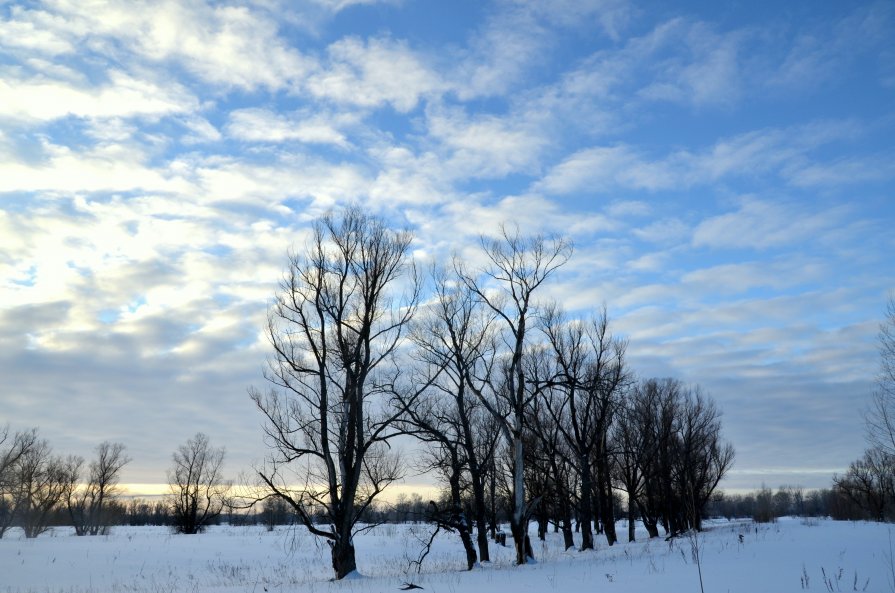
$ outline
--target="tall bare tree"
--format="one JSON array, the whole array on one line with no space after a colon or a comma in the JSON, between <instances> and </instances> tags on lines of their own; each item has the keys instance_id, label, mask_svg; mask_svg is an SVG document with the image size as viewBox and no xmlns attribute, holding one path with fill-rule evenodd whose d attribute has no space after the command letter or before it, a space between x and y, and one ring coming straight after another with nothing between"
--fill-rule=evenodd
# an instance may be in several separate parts
<instances>
[{"instance_id":1,"label":"tall bare tree","mask_svg":"<svg viewBox=\"0 0 895 593\"><path fill-rule=\"evenodd\" d=\"M865 415L868 436L871 446L879 448L891 455L895 455L895 294L889 298L884 321L880 325L879 334L880 370L877 380L877 387L873 395L870 408Z\"/></svg>"},{"instance_id":2,"label":"tall bare tree","mask_svg":"<svg viewBox=\"0 0 895 593\"><path fill-rule=\"evenodd\" d=\"M536 294L548 278L571 257L572 246L565 238L523 237L517 232L501 226L501 236L496 239L482 238L481 244L488 263L475 274L455 259L455 267L461 280L482 305L494 313L500 333L504 352L499 365L487 367L485 376L469 378L470 387L497 422L501 433L511 452L512 487L510 524L516 550L516 563L522 565L533 555L527 532L528 522L532 509L525 495L524 480L524 443L527 408L538 393L527 379L523 357L530 342L529 331L537 310Z\"/></svg>"},{"instance_id":3,"label":"tall bare tree","mask_svg":"<svg viewBox=\"0 0 895 593\"><path fill-rule=\"evenodd\" d=\"M656 395L653 383L641 382L632 386L626 393L619 420L613 425L612 440L615 446L614 466L615 478L620 487L627 495L628 542L635 541L636 520L644 505L644 490L646 486L646 476L653 451L652 397ZM645 525L650 526L646 518ZM655 529L654 521L651 528Z\"/></svg>"},{"instance_id":4,"label":"tall bare tree","mask_svg":"<svg viewBox=\"0 0 895 593\"><path fill-rule=\"evenodd\" d=\"M487 533L488 507L486 497L486 483L496 441L485 427L484 410L467 383L470 377L487 373L472 371L493 365L495 351L491 326L493 316L479 308L468 288L450 278L443 269L433 269L432 278L435 294L421 319L416 322L413 337L416 348L415 358L428 369L427 377L439 372L438 381L413 405L408 406L407 419L415 435L430 444L442 454L435 458L444 470L457 469L445 472L456 505L460 503L459 480L468 481L473 503L473 517L477 530L478 557L483 561L490 561Z\"/></svg>"},{"instance_id":5,"label":"tall bare tree","mask_svg":"<svg viewBox=\"0 0 895 593\"><path fill-rule=\"evenodd\" d=\"M420 281L408 256L411 233L391 230L383 220L352 206L339 217L329 213L315 222L305 251L290 256L289 266L269 315L267 332L273 351L264 375L274 387L266 394L254 389L249 392L265 419L265 432L272 453L258 475L270 494L288 503L308 530L330 543L335 577L339 580L357 569L353 536L362 514L386 486L401 476L399 460L388 448L388 441L401 432L396 423L403 410L389 406L397 390L407 386L397 355L418 302ZM316 524L312 516L314 509L322 509L329 526ZM406 394L405 403L414 397Z\"/></svg>"},{"instance_id":6,"label":"tall bare tree","mask_svg":"<svg viewBox=\"0 0 895 593\"><path fill-rule=\"evenodd\" d=\"M77 535L106 535L111 524L110 504L118 492L117 486L121 469L131 460L125 453L124 444L105 441L96 447L96 458L89 464L86 484L66 493L66 505Z\"/></svg>"},{"instance_id":7,"label":"tall bare tree","mask_svg":"<svg viewBox=\"0 0 895 593\"><path fill-rule=\"evenodd\" d=\"M884 321L880 324L878 337L879 341L880 368L870 406L865 413L867 437L870 446L865 452L863 458L853 462L844 476L834 478L835 490L871 517L880 521L893 517L892 508L895 504L895 425L895 293L888 300Z\"/></svg>"},{"instance_id":8,"label":"tall bare tree","mask_svg":"<svg viewBox=\"0 0 895 593\"><path fill-rule=\"evenodd\" d=\"M616 540L614 524L612 488L610 481L611 454L608 435L614 418L621 404L622 393L629 381L629 374L625 362L626 342L612 336L605 307L598 316L588 322L567 320L559 308L548 308L543 318L543 328L552 355L553 367L543 381L551 388L552 396L546 399L546 410L552 417L569 450L581 481L580 521L582 536L582 550L594 548L592 525L595 509L599 511L607 541L612 546Z\"/></svg>"},{"instance_id":9,"label":"tall bare tree","mask_svg":"<svg viewBox=\"0 0 895 593\"><path fill-rule=\"evenodd\" d=\"M225 452L224 448L213 448L206 434L198 433L184 444L178 447L172 456L173 464L168 474L171 510L175 528L178 532L186 534L195 534L204 530L223 510L230 484L224 480L222 475Z\"/></svg>"},{"instance_id":10,"label":"tall bare tree","mask_svg":"<svg viewBox=\"0 0 895 593\"><path fill-rule=\"evenodd\" d=\"M734 450L732 445L723 441L721 437L721 413L714 401L697 386L687 391L681 414L676 467L677 488L683 501L682 508L683 518L680 525L682 529L694 529L698 531L702 529L702 514L711 496L724 476L731 467L734 460Z\"/></svg>"}]
</instances>

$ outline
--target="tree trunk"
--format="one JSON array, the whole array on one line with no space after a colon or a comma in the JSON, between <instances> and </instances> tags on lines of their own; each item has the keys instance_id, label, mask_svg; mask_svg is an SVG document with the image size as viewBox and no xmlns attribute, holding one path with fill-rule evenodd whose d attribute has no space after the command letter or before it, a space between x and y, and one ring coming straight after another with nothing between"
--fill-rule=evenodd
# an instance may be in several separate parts
<instances>
[{"instance_id":1,"label":"tree trunk","mask_svg":"<svg viewBox=\"0 0 895 593\"><path fill-rule=\"evenodd\" d=\"M452 501L452 510L449 519L449 524L458 531L467 557L467 569L472 570L478 559L469 530L469 524L462 510L462 504L460 490L460 474L462 471L462 467L455 453L453 457L451 469L451 475L449 479Z\"/></svg>"},{"instance_id":2,"label":"tree trunk","mask_svg":"<svg viewBox=\"0 0 895 593\"><path fill-rule=\"evenodd\" d=\"M581 456L579 459L579 466L581 470L581 491L582 495L581 504L579 525L581 529L582 537L581 551L585 550L594 549L594 542L592 528L592 507L593 503L591 499L592 485L592 478L591 471L587 456Z\"/></svg>"},{"instance_id":3,"label":"tree trunk","mask_svg":"<svg viewBox=\"0 0 895 593\"><path fill-rule=\"evenodd\" d=\"M511 515L511 532L513 536L516 550L516 565L524 565L529 557L533 557L527 531L528 517L525 507L524 474L524 456L523 443L521 435L521 426L517 425L513 440L514 449L513 486L513 507ZM521 423L521 413L518 417L517 423Z\"/></svg>"},{"instance_id":4,"label":"tree trunk","mask_svg":"<svg viewBox=\"0 0 895 593\"><path fill-rule=\"evenodd\" d=\"M636 518L635 507L635 503L631 500L629 495L627 515L628 521L628 542L635 542L635 522Z\"/></svg>"},{"instance_id":5,"label":"tree trunk","mask_svg":"<svg viewBox=\"0 0 895 593\"><path fill-rule=\"evenodd\" d=\"M538 526L538 539L541 541L545 541L549 525L549 517L545 509L546 505L541 505L541 508L538 514L537 520Z\"/></svg>"},{"instance_id":6,"label":"tree trunk","mask_svg":"<svg viewBox=\"0 0 895 593\"><path fill-rule=\"evenodd\" d=\"M477 534L477 542L479 557L482 562L490 562L487 528L487 511L485 497L484 486L481 473L477 471L472 477L475 512L475 519Z\"/></svg>"},{"instance_id":7,"label":"tree trunk","mask_svg":"<svg viewBox=\"0 0 895 593\"><path fill-rule=\"evenodd\" d=\"M600 517L609 547L618 541L615 527L614 502L612 494L611 479L609 473L608 460L604 453L598 458L597 477L596 475L600 510Z\"/></svg>"},{"instance_id":8,"label":"tree trunk","mask_svg":"<svg viewBox=\"0 0 895 593\"><path fill-rule=\"evenodd\" d=\"M659 536L658 528L656 519L650 515L638 501L638 506L643 524L648 533L649 538L658 538Z\"/></svg>"},{"instance_id":9,"label":"tree trunk","mask_svg":"<svg viewBox=\"0 0 895 593\"><path fill-rule=\"evenodd\" d=\"M574 547L573 528L570 520L567 517L562 523L562 530L564 542L565 549L568 550Z\"/></svg>"},{"instance_id":10,"label":"tree trunk","mask_svg":"<svg viewBox=\"0 0 895 593\"><path fill-rule=\"evenodd\" d=\"M356 571L355 549L349 537L348 539L338 538L332 542L332 565L335 572L335 580L341 580L352 572Z\"/></svg>"},{"instance_id":11,"label":"tree trunk","mask_svg":"<svg viewBox=\"0 0 895 593\"><path fill-rule=\"evenodd\" d=\"M465 518L461 515L458 524L458 529L464 549L466 553L467 563L467 570L472 570L477 562L477 555Z\"/></svg>"}]
</instances>

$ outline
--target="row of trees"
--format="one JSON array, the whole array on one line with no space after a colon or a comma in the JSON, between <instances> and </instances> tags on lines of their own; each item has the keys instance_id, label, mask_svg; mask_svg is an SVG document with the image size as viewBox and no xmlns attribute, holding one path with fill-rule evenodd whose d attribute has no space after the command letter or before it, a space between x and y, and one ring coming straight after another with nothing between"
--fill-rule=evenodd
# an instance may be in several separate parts
<instances>
[{"instance_id":1,"label":"row of trees","mask_svg":"<svg viewBox=\"0 0 895 593\"><path fill-rule=\"evenodd\" d=\"M413 237L354 207L339 217L329 214L314 222L306 251L292 255L268 320L267 335L274 351L264 374L272 388L249 392L265 419L265 431L271 454L257 475L268 496L286 502L310 532L330 542L335 578L343 578L357 567L352 539L361 518L385 487L400 477L403 465L392 441L408 434L427 444L423 467L439 473L449 494L445 503L429 505L433 521L459 532L471 568L478 559L489 560L487 530L494 527L496 499L504 497L519 565L533 556L527 528L531 517L561 525L570 546L573 522L582 533L582 549L592 548L594 528L615 543L615 493L627 494L630 525L639 516L656 537L660 524L669 535L700 526L703 508L733 459L733 449L720 439L720 414L711 397L676 380L636 380L625 359L626 343L612 335L605 309L589 320L572 319L541 297L556 271L569 260L573 248L564 238L524 237L507 229L496 240L482 238L479 267L455 257L449 269L435 267L424 276L408 256ZM326 517L323 525L314 519L319 511Z\"/></svg>"},{"instance_id":2,"label":"row of trees","mask_svg":"<svg viewBox=\"0 0 895 593\"><path fill-rule=\"evenodd\" d=\"M96 449L96 457L85 466L85 460L77 456L64 457L54 454L48 442L40 438L36 430L11 432L8 426L0 429L0 538L14 525L21 526L27 538L33 538L46 531L55 512L61 508L65 509L77 535L92 535L105 534L111 524L111 503L117 492L118 477L123 466L129 462L124 446L119 443L102 442Z\"/></svg>"},{"instance_id":3,"label":"row of trees","mask_svg":"<svg viewBox=\"0 0 895 593\"><path fill-rule=\"evenodd\" d=\"M36 429L14 432L7 426L0 429L0 539L13 526L21 526L27 539L36 537L61 520L74 527L77 536L104 535L126 515L127 509L115 499L120 493L118 486L121 470L130 461L123 444L105 441L96 447L94 459L87 463L79 456L63 456L55 454L48 442L40 437ZM212 447L206 435L199 433L177 449L172 456L172 467L169 473L170 494L162 503L165 513L156 507L154 513L156 518L163 516L181 533L198 533L221 513L227 501L226 496L230 486L221 476L225 449Z\"/></svg>"}]
</instances>

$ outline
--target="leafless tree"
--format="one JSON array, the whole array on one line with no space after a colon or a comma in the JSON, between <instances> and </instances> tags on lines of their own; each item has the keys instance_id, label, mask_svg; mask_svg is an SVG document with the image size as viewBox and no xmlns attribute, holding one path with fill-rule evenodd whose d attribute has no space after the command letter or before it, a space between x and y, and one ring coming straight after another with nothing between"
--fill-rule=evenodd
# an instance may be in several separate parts
<instances>
[{"instance_id":1,"label":"leafless tree","mask_svg":"<svg viewBox=\"0 0 895 593\"><path fill-rule=\"evenodd\" d=\"M680 496L683 500L682 511L685 515L680 530L693 529L702 530L702 513L716 488L733 463L734 457L734 450L731 444L724 442L721 438L721 414L714 401L697 387L686 392L686 399L681 409L682 415L679 435L676 465L677 487Z\"/></svg>"},{"instance_id":2,"label":"leafless tree","mask_svg":"<svg viewBox=\"0 0 895 593\"><path fill-rule=\"evenodd\" d=\"M612 440L615 446L614 466L615 478L620 487L627 495L628 542L635 541L636 520L641 511L638 507L643 508L646 483L646 473L650 465L650 458L653 454L652 407L651 399L656 393L649 382L636 383L627 391L618 421L613 425ZM644 523L649 526L647 518Z\"/></svg>"},{"instance_id":3,"label":"leafless tree","mask_svg":"<svg viewBox=\"0 0 895 593\"><path fill-rule=\"evenodd\" d=\"M96 449L96 457L88 466L87 482L81 487L73 489L66 493L66 503L72 523L78 536L89 535L106 535L111 524L110 503L118 493L117 486L121 469L130 461L125 452L125 446L120 443L112 443L107 441L100 444Z\"/></svg>"},{"instance_id":4,"label":"leafless tree","mask_svg":"<svg viewBox=\"0 0 895 593\"><path fill-rule=\"evenodd\" d=\"M499 365L487 367L485 376L469 378L470 387L496 421L512 456L511 530L515 542L517 564L525 564L532 552L527 533L527 525L532 510L525 495L524 480L524 438L527 409L538 392L526 378L523 357L530 341L529 332L537 311L536 294L547 279L570 258L573 249L565 238L523 237L503 226L501 237L497 239L482 238L482 247L489 263L477 273L473 273L455 259L455 267L461 280L482 305L495 315L497 326L500 330L504 353Z\"/></svg>"},{"instance_id":5,"label":"leafless tree","mask_svg":"<svg viewBox=\"0 0 895 593\"><path fill-rule=\"evenodd\" d=\"M449 278L445 271L437 268L431 272L435 295L421 319L417 321L412 335L416 348L415 357L428 371L425 376L438 375L438 380L413 404L407 406L406 422L416 437L430 444L434 454L433 460L447 479L455 506L460 504L460 480L468 481L473 503L473 517L477 530L478 557L483 561L490 561L487 533L488 508L486 498L486 483L496 440L485 428L485 411L467 384L470 377L488 373L473 370L493 365L495 351L491 329L492 316L477 306L472 294L464 285ZM460 509L451 509L450 513L457 514ZM463 529L458 529L462 539Z\"/></svg>"},{"instance_id":6,"label":"leafless tree","mask_svg":"<svg viewBox=\"0 0 895 593\"><path fill-rule=\"evenodd\" d=\"M879 448L891 455L895 455L895 296L891 296L888 302L884 321L880 325L879 334L880 370L877 380L877 387L873 395L870 407L865 416L869 441L871 446Z\"/></svg>"},{"instance_id":7,"label":"leafless tree","mask_svg":"<svg viewBox=\"0 0 895 593\"><path fill-rule=\"evenodd\" d=\"M48 443L44 440L38 440L20 457L15 467L16 478L15 512L27 538L35 538L49 528L49 519L52 513L63 500L65 496L75 485L79 468L83 461L79 456L64 458L54 455Z\"/></svg>"},{"instance_id":8,"label":"leafless tree","mask_svg":"<svg viewBox=\"0 0 895 593\"><path fill-rule=\"evenodd\" d=\"M895 457L878 447L873 447L866 450L862 458L851 463L845 475L834 477L834 486L837 491L865 512L872 520L881 521L890 520L895 514Z\"/></svg>"},{"instance_id":9,"label":"leafless tree","mask_svg":"<svg viewBox=\"0 0 895 593\"><path fill-rule=\"evenodd\" d=\"M880 371L869 409L864 413L869 447L862 458L852 463L844 476L834 478L835 491L878 521L890 519L893 515L892 507L895 503L895 435L895 295L889 297L884 321L880 324L879 333Z\"/></svg>"},{"instance_id":10,"label":"leafless tree","mask_svg":"<svg viewBox=\"0 0 895 593\"><path fill-rule=\"evenodd\" d=\"M171 511L175 529L181 534L196 534L205 529L209 523L219 516L224 508L230 484L223 479L222 473L225 454L224 448L213 448L206 434L198 433L184 444L180 445L172 455L173 465L168 475Z\"/></svg>"},{"instance_id":11,"label":"leafless tree","mask_svg":"<svg viewBox=\"0 0 895 593\"><path fill-rule=\"evenodd\" d=\"M538 521L538 537L543 540L551 518L561 526L566 550L574 547L572 520L573 505L581 499L576 496L575 486L577 475L572 459L574 455L565 442L557 418L546 410L557 396L555 390L546 390L543 398L537 398L532 402L527 423L529 437L526 441L526 487L530 497L540 501L534 515ZM547 352L543 350L537 355L531 356L530 360L545 360ZM532 368L532 375L537 377L537 371Z\"/></svg>"},{"instance_id":12,"label":"leafless tree","mask_svg":"<svg viewBox=\"0 0 895 593\"><path fill-rule=\"evenodd\" d=\"M420 280L408 256L411 233L393 231L380 219L351 206L340 218L330 213L315 222L305 251L290 256L289 266L269 315L267 332L273 351L264 375L274 387L266 394L254 389L249 392L265 419L265 431L272 453L258 475L271 496L279 497L293 508L300 520L311 533L328 540L336 579L341 579L356 570L355 550L352 539L361 516L386 486L401 476L399 460L387 442L401 432L396 423L404 410L391 406L398 390L405 390L404 405L413 400L413 392L426 386L411 386L397 356L418 303ZM322 509L329 526L316 524L312 515L314 509Z\"/></svg>"},{"instance_id":13,"label":"leafless tree","mask_svg":"<svg viewBox=\"0 0 895 593\"><path fill-rule=\"evenodd\" d=\"M701 518L708 501L735 459L733 447L721 439L721 414L713 400L697 387L691 388L674 379L649 379L629 390L624 415L625 426L616 431L618 449L616 474L627 490L629 509L635 504L650 537L658 537L658 522L662 524L667 534L674 536L690 529L701 529ZM629 539L632 535L631 522L633 515L629 513Z\"/></svg>"},{"instance_id":14,"label":"leafless tree","mask_svg":"<svg viewBox=\"0 0 895 593\"><path fill-rule=\"evenodd\" d=\"M0 539L4 535L15 519L15 512L19 491L19 476L17 469L19 461L37 442L37 433L36 429L21 432L11 433L8 425L0 428Z\"/></svg>"},{"instance_id":15,"label":"leafless tree","mask_svg":"<svg viewBox=\"0 0 895 593\"><path fill-rule=\"evenodd\" d=\"M629 382L629 374L625 362L626 342L612 336L605 307L591 322L569 321L558 308L549 308L543 318L543 330L547 338L554 366L546 381L554 392L554 397L548 398L546 408L556 423L559 431L572 454L572 459L581 480L580 518L582 535L582 549L593 549L592 521L596 509L599 513L609 546L616 541L610 466L612 457L609 448L609 431L620 406L623 391Z\"/></svg>"}]
</instances>

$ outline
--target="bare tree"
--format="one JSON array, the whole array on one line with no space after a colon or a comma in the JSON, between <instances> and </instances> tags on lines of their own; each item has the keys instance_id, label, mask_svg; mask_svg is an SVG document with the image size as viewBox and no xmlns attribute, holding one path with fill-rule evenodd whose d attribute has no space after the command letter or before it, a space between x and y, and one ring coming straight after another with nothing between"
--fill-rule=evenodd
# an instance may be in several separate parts
<instances>
[{"instance_id":1,"label":"bare tree","mask_svg":"<svg viewBox=\"0 0 895 593\"><path fill-rule=\"evenodd\" d=\"M895 504L895 457L876 447L867 449L862 458L851 463L844 477L834 476L834 488L862 510L866 512L871 519L881 522L892 518Z\"/></svg>"},{"instance_id":2,"label":"bare tree","mask_svg":"<svg viewBox=\"0 0 895 593\"><path fill-rule=\"evenodd\" d=\"M181 534L197 534L222 513L230 486L222 477L222 472L225 453L224 448L213 448L207 436L202 433L198 433L178 448L172 455L173 465L168 475L171 511L175 529Z\"/></svg>"},{"instance_id":3,"label":"bare tree","mask_svg":"<svg viewBox=\"0 0 895 593\"><path fill-rule=\"evenodd\" d=\"M895 502L895 469L895 382L895 293L888 300L884 322L880 323L879 335L880 369L869 409L865 413L867 437L870 446L865 452L863 458L852 463L844 476L834 478L835 491L852 504L880 522L892 517L892 507Z\"/></svg>"},{"instance_id":4,"label":"bare tree","mask_svg":"<svg viewBox=\"0 0 895 593\"><path fill-rule=\"evenodd\" d=\"M594 548L591 524L597 510L610 546L616 541L610 466L609 435L610 428L621 404L622 393L629 381L629 374L625 362L626 342L612 336L605 307L591 322L569 321L556 307L547 310L543 318L543 330L548 340L554 366L546 382L556 395L547 399L547 408L572 455L572 460L581 479L581 492L580 519L582 535L582 550Z\"/></svg>"},{"instance_id":5,"label":"bare tree","mask_svg":"<svg viewBox=\"0 0 895 593\"><path fill-rule=\"evenodd\" d=\"M17 471L17 467L20 460L37 442L37 429L11 434L8 425L0 429L0 539L4 535L15 519L15 513L19 492L19 475Z\"/></svg>"},{"instance_id":6,"label":"bare tree","mask_svg":"<svg viewBox=\"0 0 895 593\"><path fill-rule=\"evenodd\" d=\"M657 525L660 521L667 535L675 536L690 529L700 530L702 513L716 488L733 463L734 455L733 447L721 439L721 414L713 400L697 387L691 388L674 379L650 379L630 390L625 412L626 427L615 432L619 439L616 473L626 487L630 507L636 505L650 537L658 537ZM632 518L629 513L629 538Z\"/></svg>"},{"instance_id":7,"label":"bare tree","mask_svg":"<svg viewBox=\"0 0 895 593\"><path fill-rule=\"evenodd\" d=\"M535 515L538 521L538 535L541 540L545 538L548 522L552 518L561 525L566 549L574 548L572 520L572 508L576 500L574 483L576 482L575 467L571 460L574 456L564 440L557 418L553 413L545 411L557 396L555 390L547 390L544 398L538 398L533 401L529 412L528 429L529 437L526 442L526 486L530 496L540 500ZM534 355L531 359L544 361L547 357ZM536 375L537 371L533 369L531 375Z\"/></svg>"},{"instance_id":8,"label":"bare tree","mask_svg":"<svg viewBox=\"0 0 895 593\"><path fill-rule=\"evenodd\" d=\"M732 465L734 458L734 446L721 440L721 414L714 401L697 387L686 392L686 398L681 410L681 416L676 466L677 488L679 495L683 500L682 511L685 515L680 526L681 530L691 529L702 530L702 514L713 492Z\"/></svg>"},{"instance_id":9,"label":"bare tree","mask_svg":"<svg viewBox=\"0 0 895 593\"><path fill-rule=\"evenodd\" d=\"M877 387L874 393L870 407L865 416L869 441L871 446L880 448L891 455L895 455L895 296L891 296L888 302L884 321L880 325L879 336L880 366L880 372L877 379Z\"/></svg>"},{"instance_id":10,"label":"bare tree","mask_svg":"<svg viewBox=\"0 0 895 593\"><path fill-rule=\"evenodd\" d=\"M391 231L382 220L352 206L338 219L331 213L316 221L305 253L290 255L289 267L269 315L267 334L274 351L264 375L274 388L265 394L253 389L249 393L265 417L265 431L272 453L258 475L270 494L287 502L310 532L329 541L335 578L340 579L357 569L353 535L361 516L385 487L401 476L398 456L389 449L388 441L401 432L396 422L403 412L389 405L398 390L410 389L403 402L413 401L415 388L408 388L397 354L417 305L421 282L408 258L411 233ZM317 525L313 518L313 509L321 509L329 526Z\"/></svg>"},{"instance_id":11,"label":"bare tree","mask_svg":"<svg viewBox=\"0 0 895 593\"><path fill-rule=\"evenodd\" d=\"M455 267L462 281L484 307L493 313L500 328L505 354L499 367L487 367L487 375L474 378L470 370L470 387L496 421L512 456L512 487L510 523L516 549L516 563L522 565L533 555L527 533L528 521L532 510L525 496L524 479L524 438L527 409L538 393L526 378L523 358L530 339L528 335L532 318L537 312L536 293L548 278L570 258L573 249L565 238L521 237L517 231L513 232L501 226L501 238L493 240L482 238L481 244L489 263L477 274L473 274L455 259Z\"/></svg>"},{"instance_id":12,"label":"bare tree","mask_svg":"<svg viewBox=\"0 0 895 593\"><path fill-rule=\"evenodd\" d=\"M52 513L63 500L67 492L74 488L80 466L83 462L82 458L70 456L64 459L53 454L49 444L43 440L35 442L19 459L15 467L16 479L15 512L27 538L34 538L49 529L49 519Z\"/></svg>"},{"instance_id":13,"label":"bare tree","mask_svg":"<svg viewBox=\"0 0 895 593\"><path fill-rule=\"evenodd\" d=\"M653 453L652 408L651 398L656 394L651 382L642 382L635 385L627 391L618 421L614 424L612 440L615 445L614 468L616 481L627 495L628 542L635 541L636 518L641 512L638 507L644 508L644 499L646 484L646 473L650 465L650 457ZM644 525L650 526L645 512ZM654 521L651 526L655 530Z\"/></svg>"},{"instance_id":14,"label":"bare tree","mask_svg":"<svg viewBox=\"0 0 895 593\"><path fill-rule=\"evenodd\" d=\"M125 454L125 446L120 443L112 443L107 441L100 444L96 449L97 458L89 463L87 481L82 487L70 490L66 495L66 503L72 523L78 536L89 535L107 535L111 523L110 504L118 492L117 487L120 471L130 460Z\"/></svg>"},{"instance_id":15,"label":"bare tree","mask_svg":"<svg viewBox=\"0 0 895 593\"><path fill-rule=\"evenodd\" d=\"M432 274L435 296L422 319L416 323L412 336L416 347L415 358L429 370L428 376L438 375L438 380L414 404L408 405L407 423L417 438L429 443L434 453L432 460L446 477L456 508L449 511L455 515L460 513L460 481L467 477L473 500L473 517L477 530L478 557L484 562L490 560L487 535L488 508L485 495L488 472L494 452L495 439L485 428L484 410L467 383L471 376L485 373L470 371L494 364L494 344L490 325L494 318L477 307L472 294L465 286L450 279L443 270L433 269ZM462 539L465 531L458 529Z\"/></svg>"}]
</instances>

